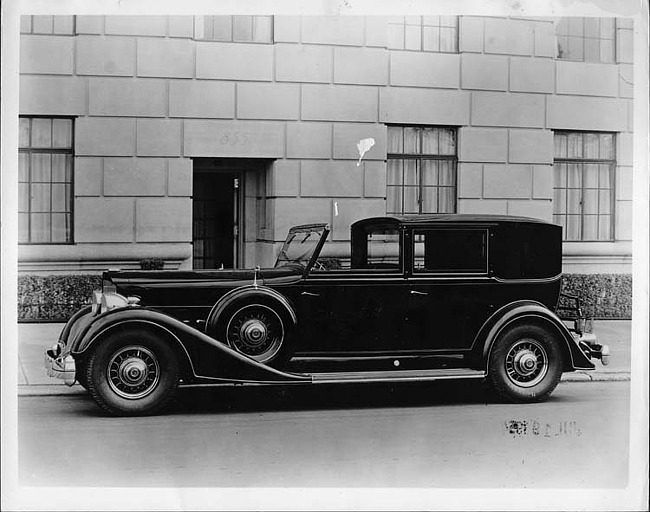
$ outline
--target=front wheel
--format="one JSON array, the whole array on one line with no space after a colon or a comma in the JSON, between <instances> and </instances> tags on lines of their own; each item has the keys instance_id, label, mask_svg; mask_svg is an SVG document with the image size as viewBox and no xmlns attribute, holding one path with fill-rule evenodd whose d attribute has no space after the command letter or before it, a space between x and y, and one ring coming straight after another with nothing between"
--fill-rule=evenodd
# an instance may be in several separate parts
<instances>
[{"instance_id":1,"label":"front wheel","mask_svg":"<svg viewBox=\"0 0 650 512\"><path fill-rule=\"evenodd\" d=\"M497 393L507 400L514 402L538 402L543 400L551 394L560 380L563 370L563 355L561 347L555 337L545 330L538 326L528 325L520 325L508 330L496 340L489 357L488 380Z\"/></svg>"},{"instance_id":2,"label":"front wheel","mask_svg":"<svg viewBox=\"0 0 650 512\"><path fill-rule=\"evenodd\" d=\"M145 330L135 330L127 332L120 332L98 342L88 360L86 371L86 379L90 394L100 407L114 415L131 416L155 414L163 409L175 395L179 380L179 365L176 357L169 344Z\"/></svg>"}]
</instances>

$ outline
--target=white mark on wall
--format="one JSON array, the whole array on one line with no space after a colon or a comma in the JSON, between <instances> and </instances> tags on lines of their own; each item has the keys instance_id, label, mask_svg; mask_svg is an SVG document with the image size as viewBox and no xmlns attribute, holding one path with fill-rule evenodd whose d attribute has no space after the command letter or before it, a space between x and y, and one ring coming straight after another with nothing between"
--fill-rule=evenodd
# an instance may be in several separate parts
<instances>
[{"instance_id":1,"label":"white mark on wall","mask_svg":"<svg viewBox=\"0 0 650 512\"><path fill-rule=\"evenodd\" d=\"M366 152L370 150L375 144L374 138L368 138L360 140L357 144L357 148L360 156L356 166L360 165L362 159Z\"/></svg>"},{"instance_id":2,"label":"white mark on wall","mask_svg":"<svg viewBox=\"0 0 650 512\"><path fill-rule=\"evenodd\" d=\"M335 201L333 207L334 205L334 215L336 218L339 214L338 207L338 203L339 202Z\"/></svg>"}]
</instances>

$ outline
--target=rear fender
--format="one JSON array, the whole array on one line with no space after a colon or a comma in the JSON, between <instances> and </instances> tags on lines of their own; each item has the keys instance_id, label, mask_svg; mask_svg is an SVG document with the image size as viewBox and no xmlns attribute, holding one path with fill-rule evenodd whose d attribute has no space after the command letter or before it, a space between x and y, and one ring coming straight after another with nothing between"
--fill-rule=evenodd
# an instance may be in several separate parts
<instances>
[{"instance_id":1,"label":"rear fender","mask_svg":"<svg viewBox=\"0 0 650 512\"><path fill-rule=\"evenodd\" d=\"M285 373L257 362L235 351L204 333L174 318L155 310L130 307L112 311L110 315L99 317L87 331L74 353L75 357L82 357L90 351L100 347L103 339L110 334L135 328L146 328L162 334L172 345L186 370L183 377L188 381L261 382L284 382L309 381L310 377L306 375Z\"/></svg>"},{"instance_id":2,"label":"rear fender","mask_svg":"<svg viewBox=\"0 0 650 512\"><path fill-rule=\"evenodd\" d=\"M556 334L558 340L562 340L565 356L565 371L582 370L590 370L596 368L587 356L582 352L568 329L555 314L540 303L533 301L517 301L500 308L487 320L479 332L474 342L474 356L480 358L486 368L490 352L495 341L504 330L518 323L529 323L539 325Z\"/></svg>"}]
</instances>

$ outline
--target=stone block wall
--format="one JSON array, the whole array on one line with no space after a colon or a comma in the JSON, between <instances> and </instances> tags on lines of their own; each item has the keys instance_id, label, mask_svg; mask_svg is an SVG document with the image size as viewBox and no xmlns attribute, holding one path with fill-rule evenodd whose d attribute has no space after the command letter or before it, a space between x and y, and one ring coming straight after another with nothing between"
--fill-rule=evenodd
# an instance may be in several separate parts
<instances>
[{"instance_id":1,"label":"stone block wall","mask_svg":"<svg viewBox=\"0 0 650 512\"><path fill-rule=\"evenodd\" d=\"M314 221L332 222L332 241L346 241L353 219L385 214L386 124L422 124L458 127L458 212L524 215L552 220L553 157L553 129L617 131L617 241L631 239L632 127L632 26L623 20L619 23L616 64L593 64L555 60L555 28L550 18L459 17L459 52L451 54L396 50L387 48L388 17L273 17L274 45L194 40L192 16L76 16L76 36L27 34L21 36L20 114L25 115L75 115L75 246L60 249L60 260L75 260L82 249L119 243L122 257L132 262L146 248L176 265L191 266L192 158L262 158L267 164L267 223L258 245L247 243L247 261L269 263L273 257L268 245L281 240L290 224ZM357 167L357 141L370 136L377 142ZM26 258L37 249L21 248Z\"/></svg>"}]
</instances>

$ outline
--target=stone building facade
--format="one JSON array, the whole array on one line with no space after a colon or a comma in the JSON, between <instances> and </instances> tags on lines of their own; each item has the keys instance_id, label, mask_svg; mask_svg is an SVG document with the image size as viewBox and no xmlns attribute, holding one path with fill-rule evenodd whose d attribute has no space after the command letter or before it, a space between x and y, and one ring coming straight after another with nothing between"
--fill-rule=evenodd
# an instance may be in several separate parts
<instances>
[{"instance_id":1,"label":"stone building facade","mask_svg":"<svg viewBox=\"0 0 650 512\"><path fill-rule=\"evenodd\" d=\"M21 17L19 271L23 273L95 273L108 267L139 268L143 259L161 258L167 268L269 265L290 224L326 221L332 224L330 255L345 258L350 223L359 218L394 213L456 212L524 215L565 225L564 264L566 273L630 274L631 268L633 61L631 20L587 18L514 18L459 16L362 17L220 16L25 16ZM375 142L360 161L357 143L370 137Z\"/></svg>"}]
</instances>

